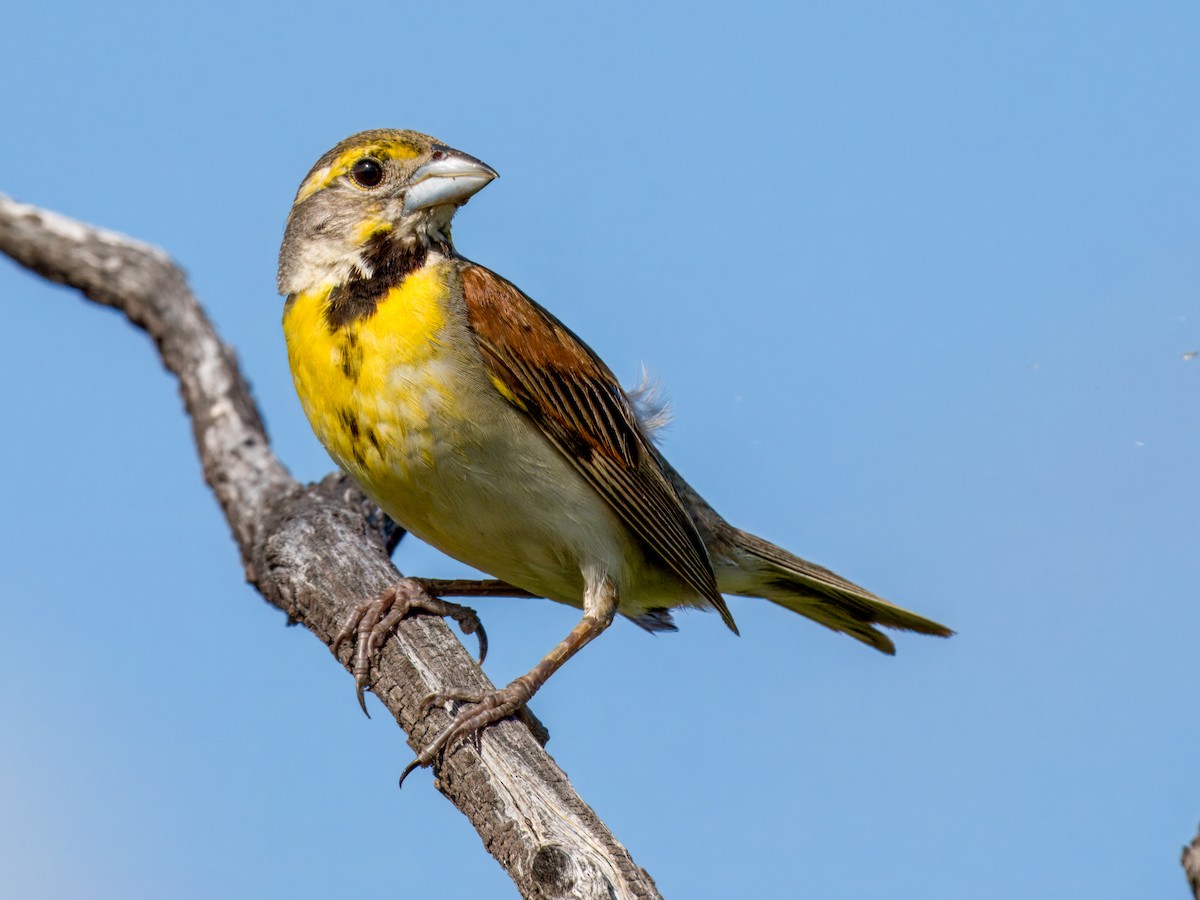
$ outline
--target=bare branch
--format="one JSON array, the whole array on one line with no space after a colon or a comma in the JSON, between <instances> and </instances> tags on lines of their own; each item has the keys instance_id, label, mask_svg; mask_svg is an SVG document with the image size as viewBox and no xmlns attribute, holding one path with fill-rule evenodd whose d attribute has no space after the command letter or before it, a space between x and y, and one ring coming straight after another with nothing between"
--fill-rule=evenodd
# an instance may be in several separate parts
<instances>
[{"instance_id":1,"label":"bare branch","mask_svg":"<svg viewBox=\"0 0 1200 900\"><path fill-rule=\"evenodd\" d=\"M217 497L240 550L248 579L266 599L329 645L353 607L399 578L387 555L395 539L394 526L342 475L331 475L316 485L302 486L294 480L270 449L262 420L231 349L221 342L179 270L160 249L0 196L0 251L45 278L76 288L93 301L116 309L153 338L165 367L177 376L207 481ZM507 720L488 729L479 749L466 745L453 749L436 771L438 789L470 819L490 853L505 867L525 897L626 898L659 897L654 885L581 798L523 724ZM395 636L386 643L375 669L373 690L408 734L413 749L421 747L449 723L444 711L419 712L426 695L449 688L493 687L441 619L418 615L402 622ZM431 582L433 588L447 594L525 595L499 582ZM340 661L349 669L349 648Z\"/></svg>"},{"instance_id":2,"label":"bare branch","mask_svg":"<svg viewBox=\"0 0 1200 900\"><path fill-rule=\"evenodd\" d=\"M1181 860L1187 879L1195 900L1200 900L1200 834L1191 843L1183 848Z\"/></svg>"}]
</instances>

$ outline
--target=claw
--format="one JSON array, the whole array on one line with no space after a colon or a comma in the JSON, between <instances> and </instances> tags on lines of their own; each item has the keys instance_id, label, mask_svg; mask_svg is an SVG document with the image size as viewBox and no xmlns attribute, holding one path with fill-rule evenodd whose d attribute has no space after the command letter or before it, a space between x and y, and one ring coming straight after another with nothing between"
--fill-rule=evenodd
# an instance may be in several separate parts
<instances>
[{"instance_id":1,"label":"claw","mask_svg":"<svg viewBox=\"0 0 1200 900\"><path fill-rule=\"evenodd\" d=\"M444 754L446 747L453 738L453 734L459 722L456 717L446 729L445 729L416 756L405 768L400 777L398 787L402 788L404 781L412 771L418 768L429 766L437 756Z\"/></svg>"},{"instance_id":2,"label":"claw","mask_svg":"<svg viewBox=\"0 0 1200 900\"><path fill-rule=\"evenodd\" d=\"M411 772L420 767L421 765L419 757L407 765L399 777L398 788L402 788L405 780Z\"/></svg>"},{"instance_id":3,"label":"claw","mask_svg":"<svg viewBox=\"0 0 1200 900\"><path fill-rule=\"evenodd\" d=\"M365 715L371 718L365 703L365 690L369 676L370 664L376 650L375 637L381 624L388 622L395 607L398 595L397 588L393 586L376 597L358 606L353 612L346 624L334 639L331 648L335 655L346 640L354 635L356 644L353 671L358 702ZM389 630L395 625L388 625Z\"/></svg>"},{"instance_id":4,"label":"claw","mask_svg":"<svg viewBox=\"0 0 1200 900\"><path fill-rule=\"evenodd\" d=\"M479 643L481 664L488 648L486 634L475 611L467 607L445 601L431 595L422 582L415 579L403 579L377 596L358 605L331 643L331 650L336 656L345 642L353 637L355 642L352 672L354 676L357 700L364 713L370 717L365 701L365 691L369 683L371 665L383 644L404 617L415 610L454 619L465 634L476 633Z\"/></svg>"},{"instance_id":5,"label":"claw","mask_svg":"<svg viewBox=\"0 0 1200 900\"><path fill-rule=\"evenodd\" d=\"M401 776L400 783L416 768L428 766L440 755L445 753L453 744L462 739L471 739L477 752L481 750L482 732L487 726L514 715L519 715L539 685L529 675L520 677L503 689L489 691L449 690L429 695L421 703L422 710L451 701L465 702L472 705L458 712L447 727L431 741L405 769Z\"/></svg>"},{"instance_id":6,"label":"claw","mask_svg":"<svg viewBox=\"0 0 1200 900\"><path fill-rule=\"evenodd\" d=\"M537 739L544 743L549 736L544 727L526 709L526 704L551 675L568 659L605 629L612 621L617 609L617 593L606 578L595 590L592 605L585 605L585 616L560 643L529 672L517 678L503 689L484 692L451 689L428 695L421 704L423 712L433 705L459 699L473 705L458 711L447 728L431 741L404 770L400 779L401 783L416 768L429 765L459 739L473 737L479 748L483 729L496 722L514 715L521 715ZM464 631L470 633L470 629L464 625ZM486 647L485 641L481 639L481 646Z\"/></svg>"},{"instance_id":7,"label":"claw","mask_svg":"<svg viewBox=\"0 0 1200 900\"><path fill-rule=\"evenodd\" d=\"M479 653L477 661L479 665L482 665L486 657L488 648L488 642L486 632L480 622L477 626L476 633Z\"/></svg>"},{"instance_id":8,"label":"claw","mask_svg":"<svg viewBox=\"0 0 1200 900\"><path fill-rule=\"evenodd\" d=\"M370 719L370 714L365 703L365 679L360 679L356 676L355 680L356 686L356 696L361 709L366 717Z\"/></svg>"},{"instance_id":9,"label":"claw","mask_svg":"<svg viewBox=\"0 0 1200 900\"><path fill-rule=\"evenodd\" d=\"M487 656L488 644L486 632L476 612L471 608L437 598L432 592L430 583L415 580L432 603L422 606L426 611L454 619L458 625L463 634L475 634L478 642L478 662L481 666Z\"/></svg>"}]
</instances>

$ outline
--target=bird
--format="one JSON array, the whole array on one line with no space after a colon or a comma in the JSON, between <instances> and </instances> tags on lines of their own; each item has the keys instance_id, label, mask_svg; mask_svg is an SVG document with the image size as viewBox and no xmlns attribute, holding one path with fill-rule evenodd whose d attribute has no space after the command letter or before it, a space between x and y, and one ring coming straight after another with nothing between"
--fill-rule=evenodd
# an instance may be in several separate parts
<instances>
[{"instance_id":1,"label":"bird","mask_svg":"<svg viewBox=\"0 0 1200 900\"><path fill-rule=\"evenodd\" d=\"M567 326L505 278L459 254L450 233L456 211L498 176L489 165L430 136L414 131L379 129L354 134L323 154L302 181L288 216L279 257L278 281L289 364L301 405L320 443L371 499L405 530L452 557L526 592L578 608L582 619L532 670L500 689L483 692L447 690L427 698L426 705L462 703L449 724L404 771L431 764L454 743L520 711L558 668L621 615L650 631L675 631L671 609L689 607L716 611L730 631L739 631L723 595L765 598L884 653L894 654L894 642L876 626L946 637L954 632L725 521L666 460L653 439L655 411L623 388L607 365ZM371 658L403 615L417 609L457 618L465 631L479 628L471 610L429 595L417 581L407 580L360 605L333 644L353 638L360 705Z\"/></svg>"}]
</instances>

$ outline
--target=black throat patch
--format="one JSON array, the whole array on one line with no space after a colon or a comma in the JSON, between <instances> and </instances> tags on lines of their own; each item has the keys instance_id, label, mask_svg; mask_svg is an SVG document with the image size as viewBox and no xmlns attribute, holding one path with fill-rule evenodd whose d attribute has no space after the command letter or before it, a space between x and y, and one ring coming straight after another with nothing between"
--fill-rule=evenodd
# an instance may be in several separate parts
<instances>
[{"instance_id":1,"label":"black throat patch","mask_svg":"<svg viewBox=\"0 0 1200 900\"><path fill-rule=\"evenodd\" d=\"M450 248L441 244L431 246L421 242L401 247L388 233L373 236L364 249L364 262L374 274L368 278L353 278L330 292L329 302L324 314L326 324L331 333L372 315L381 299L394 287L398 286L410 274L423 266L432 248L451 256Z\"/></svg>"}]
</instances>

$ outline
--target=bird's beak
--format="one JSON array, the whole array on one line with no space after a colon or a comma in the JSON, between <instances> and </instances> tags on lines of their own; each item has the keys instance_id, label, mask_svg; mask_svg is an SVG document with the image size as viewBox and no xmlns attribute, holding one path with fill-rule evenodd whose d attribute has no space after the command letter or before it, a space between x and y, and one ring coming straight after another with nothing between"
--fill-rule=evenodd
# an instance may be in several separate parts
<instances>
[{"instance_id":1,"label":"bird's beak","mask_svg":"<svg viewBox=\"0 0 1200 900\"><path fill-rule=\"evenodd\" d=\"M442 155L417 169L410 178L404 201L404 212L409 213L438 205L463 203L498 176L497 172L478 159L461 152L445 148L438 150Z\"/></svg>"}]
</instances>

